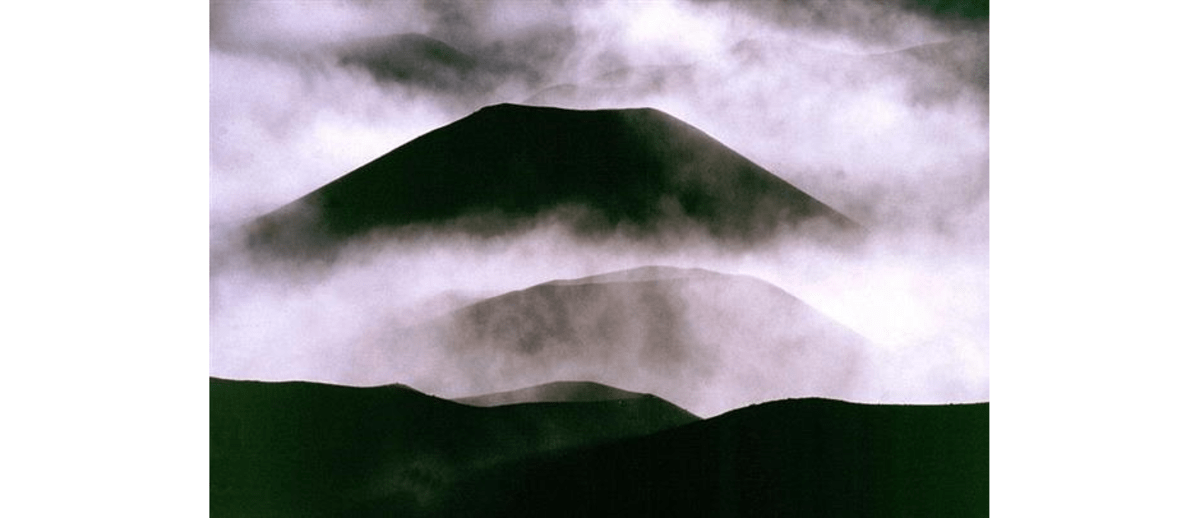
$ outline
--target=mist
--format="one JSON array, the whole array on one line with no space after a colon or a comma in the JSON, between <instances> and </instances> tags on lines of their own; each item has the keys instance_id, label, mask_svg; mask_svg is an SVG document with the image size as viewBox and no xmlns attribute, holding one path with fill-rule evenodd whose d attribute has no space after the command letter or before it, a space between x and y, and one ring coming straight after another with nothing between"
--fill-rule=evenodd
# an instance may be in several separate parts
<instances>
[{"instance_id":1,"label":"mist","mask_svg":"<svg viewBox=\"0 0 1200 518\"><path fill-rule=\"evenodd\" d=\"M869 341L851 383L826 394L784 389L791 364L745 343L740 354L715 353L680 365L719 374L747 364L761 391L712 375L710 389L678 404L706 416L758 399L820 395L873 402L939 402L988 400L988 111L986 19L871 3L577 2L296 2L213 2L210 11L210 214L212 241L210 372L215 376L243 379L300 379L358 385L398 382L447 398L587 375L622 389L660 393L671 390L635 368L591 372L566 360L552 367L505 372L494 364L469 365L440 347L406 347L401 361L382 352L403 330L428 323L475 302L556 279L571 279L649 265L666 265L754 277L773 284ZM620 236L580 240L556 216L543 217L519 234L490 239L443 228L366 236L351 244L333 263L320 268L259 263L240 246L240 226L433 129L500 102L584 109L654 107L695 126L783 179L872 229L871 239L850 249L785 237L751 249L725 249L699 234L667 248ZM758 323L775 334L803 333L794 322L767 314ZM680 332L711 331L711 315L688 310ZM399 46L401 62L373 59L378 49Z\"/></svg>"},{"instance_id":2,"label":"mist","mask_svg":"<svg viewBox=\"0 0 1200 518\"><path fill-rule=\"evenodd\" d=\"M621 237L599 240L579 237L558 221L549 219L524 234L486 239L463 233L428 233L403 240L373 236L352 244L331 267L264 268L251 256L228 256L212 279L212 374L237 379L302 379L352 385L375 385L400 382L445 398L521 388L554 380L581 379L657 394L705 417L751 403L786 397L819 396L867 402L933 402L986 400L988 395L988 313L986 251L953 249L924 237L878 237L853 255L818 243L788 239L746 250L730 250L700 236L673 249ZM774 335L781 344L812 331L790 311L773 309L757 290L741 294L713 287L663 301L675 328L681 337L672 341L696 348L679 357L637 354L638 347L671 340L639 330L662 319L623 313L630 299L582 301L588 311L571 315L572 327L594 326L613 311L626 315L604 333L628 332L629 355L590 357L576 349L554 349L552 341L538 342L538 354L490 350L486 344L517 341L503 332L472 337L476 349L464 349L465 339L420 329L474 303L555 280L568 280L650 265L665 265L747 276L775 285L866 340L824 340L825 352L810 353L809 363L756 340ZM827 372L843 372L849 360L855 365L835 383L805 385L794 380Z\"/></svg>"}]
</instances>

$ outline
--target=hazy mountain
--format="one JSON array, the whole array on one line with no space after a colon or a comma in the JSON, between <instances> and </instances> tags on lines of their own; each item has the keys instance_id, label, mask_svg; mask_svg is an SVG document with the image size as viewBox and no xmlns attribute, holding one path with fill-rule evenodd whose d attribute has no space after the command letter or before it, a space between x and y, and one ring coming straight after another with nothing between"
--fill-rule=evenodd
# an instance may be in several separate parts
<instances>
[{"instance_id":1,"label":"hazy mountain","mask_svg":"<svg viewBox=\"0 0 1200 518\"><path fill-rule=\"evenodd\" d=\"M581 83L561 83L542 88L523 101L523 104L548 106L571 107L581 99L591 99L637 95L652 95L672 91L677 88L693 88L697 86L696 66L691 64L676 65L626 67L618 68L590 78Z\"/></svg>"},{"instance_id":2,"label":"hazy mountain","mask_svg":"<svg viewBox=\"0 0 1200 518\"><path fill-rule=\"evenodd\" d=\"M280 209L256 220L251 226L251 245L285 255L325 255L346 240L380 230L414 225L481 235L497 235L525 228L541 217L556 217L580 236L604 237L618 234L664 242L700 231L728 244L748 244L775 237L778 233L815 218L840 229L859 229L857 224L695 128L658 110L646 109L581 111L503 104L484 108L465 118L421 136Z\"/></svg>"},{"instance_id":3,"label":"hazy mountain","mask_svg":"<svg viewBox=\"0 0 1200 518\"><path fill-rule=\"evenodd\" d=\"M986 92L989 88L989 35L987 33L968 36L945 42L922 45L899 51L900 54L910 56L932 66L940 68L949 72L962 82L969 84Z\"/></svg>"},{"instance_id":4,"label":"hazy mountain","mask_svg":"<svg viewBox=\"0 0 1200 518\"><path fill-rule=\"evenodd\" d=\"M719 278L723 275L715 272L698 268L682 268L666 266L658 266L652 265L574 279L563 279L547 282L546 284L556 286L584 285L589 284L600 284L618 282L660 281L679 279Z\"/></svg>"},{"instance_id":5,"label":"hazy mountain","mask_svg":"<svg viewBox=\"0 0 1200 518\"><path fill-rule=\"evenodd\" d=\"M436 394L480 394L565 379L585 379L659 395L701 415L711 415L759 401L802 396L820 396L851 400L871 400L870 342L780 288L756 278L695 269L648 267L571 280L552 281L480 301L423 324L386 333L377 357L394 359L389 363L374 362L378 379L403 379ZM421 357L413 351L438 351L446 361L416 364L404 358Z\"/></svg>"},{"instance_id":6,"label":"hazy mountain","mask_svg":"<svg viewBox=\"0 0 1200 518\"><path fill-rule=\"evenodd\" d=\"M214 379L210 379L210 480L211 516L317 516L370 514L377 509L409 516L421 511L457 479L474 470L534 454L651 433L695 421L697 417L657 397L647 395L610 401L523 404L491 408L471 407L429 396L402 385L361 388L301 382L261 382Z\"/></svg>"},{"instance_id":7,"label":"hazy mountain","mask_svg":"<svg viewBox=\"0 0 1200 518\"><path fill-rule=\"evenodd\" d=\"M487 407L527 403L552 402L586 402L630 400L650 396L646 394L630 392L594 382L552 382L522 389L454 399L455 402L473 406Z\"/></svg>"},{"instance_id":8,"label":"hazy mountain","mask_svg":"<svg viewBox=\"0 0 1200 518\"><path fill-rule=\"evenodd\" d=\"M610 444L552 453L539 458L500 465L456 485L438 505L443 516L750 516L986 516L988 512L988 454L989 404L920 406L855 404L819 399L775 401L742 409L702 422Z\"/></svg>"},{"instance_id":9,"label":"hazy mountain","mask_svg":"<svg viewBox=\"0 0 1200 518\"><path fill-rule=\"evenodd\" d=\"M886 53L867 56L859 58L864 65L881 66L898 74L916 69L922 70L922 74L912 75L909 79L907 96L909 100L919 105L928 105L957 102L965 95L976 95L986 99L990 91L989 58L989 34L985 33L965 35L950 41L926 44Z\"/></svg>"}]
</instances>

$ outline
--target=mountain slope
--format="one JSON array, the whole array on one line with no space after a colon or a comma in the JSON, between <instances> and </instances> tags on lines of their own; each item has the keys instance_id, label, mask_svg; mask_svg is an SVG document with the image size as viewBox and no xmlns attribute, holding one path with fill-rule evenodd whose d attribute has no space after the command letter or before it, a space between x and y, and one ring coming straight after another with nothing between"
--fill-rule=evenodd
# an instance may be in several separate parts
<instances>
[{"instance_id":1,"label":"mountain slope","mask_svg":"<svg viewBox=\"0 0 1200 518\"><path fill-rule=\"evenodd\" d=\"M539 458L497 466L454 487L454 499L438 503L443 516L983 516L988 515L988 404L919 406L854 404L831 400L805 399L778 401L742 409L712 419L646 436L604 445L554 453Z\"/></svg>"},{"instance_id":2,"label":"mountain slope","mask_svg":"<svg viewBox=\"0 0 1200 518\"><path fill-rule=\"evenodd\" d=\"M620 234L636 238L673 239L701 231L731 245L763 241L804 222L819 219L839 229L859 230L858 224L765 170L695 128L658 110L648 109L580 111L504 104L491 106L409 142L292 203L253 222L250 228L251 245L285 255L323 254L346 240L376 231L413 225L492 236L527 228L539 217L557 217L578 235L596 237Z\"/></svg>"},{"instance_id":3,"label":"mountain slope","mask_svg":"<svg viewBox=\"0 0 1200 518\"><path fill-rule=\"evenodd\" d=\"M210 481L212 516L325 516L345 513L363 515L377 508L408 515L416 514L457 478L483 467L539 453L650 433L695 421L697 417L654 396L605 402L524 404L495 408L476 408L442 400L399 385L362 388L299 382L254 382L210 379Z\"/></svg>"},{"instance_id":4,"label":"mountain slope","mask_svg":"<svg viewBox=\"0 0 1200 518\"><path fill-rule=\"evenodd\" d=\"M757 402L788 397L815 396L864 401L874 398L870 360L873 344L778 287L756 278L692 269L657 267L621 271L583 279L552 281L480 301L425 324L396 330L373 346L374 358L393 358L388 366L376 361L379 379L404 379L441 394L478 394L566 379L585 379L661 396L705 417ZM434 362L413 351L437 351L444 359Z\"/></svg>"}]
</instances>

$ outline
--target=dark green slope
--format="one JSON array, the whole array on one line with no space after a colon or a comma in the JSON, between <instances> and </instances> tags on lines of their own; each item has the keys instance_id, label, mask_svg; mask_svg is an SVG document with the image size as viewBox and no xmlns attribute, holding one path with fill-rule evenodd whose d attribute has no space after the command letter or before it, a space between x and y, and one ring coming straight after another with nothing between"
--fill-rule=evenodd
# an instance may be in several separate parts
<instances>
[{"instance_id":1,"label":"dark green slope","mask_svg":"<svg viewBox=\"0 0 1200 518\"><path fill-rule=\"evenodd\" d=\"M867 405L817 399L775 401L738 410L709 420L651 435L599 446L551 454L538 459L501 465L457 486L453 498L439 503L443 516L749 516L944 516L967 517L988 515L988 404L923 406Z\"/></svg>"},{"instance_id":2,"label":"dark green slope","mask_svg":"<svg viewBox=\"0 0 1200 518\"><path fill-rule=\"evenodd\" d=\"M398 385L363 388L296 382L231 381L213 378L210 382L210 483L212 516L307 516L395 514L412 515L422 512L456 480L477 469L538 453L646 434L695 421L696 416L653 396L609 402L524 404L493 408L475 408L432 397Z\"/></svg>"}]
</instances>

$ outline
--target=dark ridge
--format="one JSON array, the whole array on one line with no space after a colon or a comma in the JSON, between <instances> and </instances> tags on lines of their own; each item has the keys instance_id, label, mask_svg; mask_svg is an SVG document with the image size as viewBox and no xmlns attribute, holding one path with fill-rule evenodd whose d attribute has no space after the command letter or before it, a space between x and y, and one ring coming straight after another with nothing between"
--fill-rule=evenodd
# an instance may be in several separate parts
<instances>
[{"instance_id":1,"label":"dark ridge","mask_svg":"<svg viewBox=\"0 0 1200 518\"><path fill-rule=\"evenodd\" d=\"M760 404L686 426L604 445L562 451L493 467L459 483L438 506L437 516L578 516L988 516L989 404L939 405L863 405L823 399L799 399Z\"/></svg>"},{"instance_id":2,"label":"dark ridge","mask_svg":"<svg viewBox=\"0 0 1200 518\"><path fill-rule=\"evenodd\" d=\"M429 396L400 385L349 387L306 382L253 382L210 378L210 516L369 516L380 510L404 516L419 515L456 480L484 467L555 450L596 444L659 431L695 421L696 417L658 398L645 397L628 400L579 403L540 403L491 408L476 408Z\"/></svg>"},{"instance_id":3,"label":"dark ridge","mask_svg":"<svg viewBox=\"0 0 1200 518\"><path fill-rule=\"evenodd\" d=\"M454 399L453 401L471 406L488 407L526 403L567 402L585 402L610 401L636 399L649 396L645 394L626 391L599 383L579 381L575 382L553 382L515 390Z\"/></svg>"},{"instance_id":4,"label":"dark ridge","mask_svg":"<svg viewBox=\"0 0 1200 518\"><path fill-rule=\"evenodd\" d=\"M601 237L619 234L662 242L685 237L698 230L729 244L749 244L769 239L815 217L843 230L860 231L858 224L772 174L697 129L662 112L648 108L584 111L502 104L484 108L467 117L423 135L251 224L251 245L284 255L326 255L343 242L373 231L411 226L494 236L524 229L538 217L557 216L579 236Z\"/></svg>"}]
</instances>

